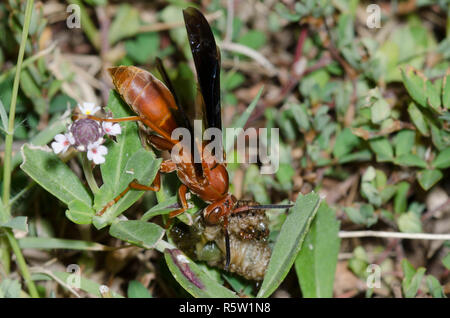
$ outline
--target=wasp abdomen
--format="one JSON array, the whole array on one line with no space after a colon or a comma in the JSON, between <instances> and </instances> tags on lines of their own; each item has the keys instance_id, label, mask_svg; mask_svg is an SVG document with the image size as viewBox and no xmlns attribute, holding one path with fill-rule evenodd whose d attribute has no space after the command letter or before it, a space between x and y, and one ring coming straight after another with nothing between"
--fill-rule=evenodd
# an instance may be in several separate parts
<instances>
[{"instance_id":1,"label":"wasp abdomen","mask_svg":"<svg viewBox=\"0 0 450 318\"><path fill-rule=\"evenodd\" d=\"M173 130L178 127L172 111L178 109L175 100L169 89L159 80L149 72L133 66L120 66L109 69L114 85L119 93L127 104L142 118L142 121L152 129L167 139L169 139Z\"/></svg>"}]
</instances>

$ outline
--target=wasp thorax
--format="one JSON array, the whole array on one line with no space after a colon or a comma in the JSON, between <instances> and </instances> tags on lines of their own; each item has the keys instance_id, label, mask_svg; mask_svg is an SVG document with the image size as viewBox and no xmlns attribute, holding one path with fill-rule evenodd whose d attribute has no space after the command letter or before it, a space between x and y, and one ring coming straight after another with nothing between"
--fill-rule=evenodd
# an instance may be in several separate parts
<instances>
[{"instance_id":1,"label":"wasp thorax","mask_svg":"<svg viewBox=\"0 0 450 318\"><path fill-rule=\"evenodd\" d=\"M70 131L74 138L76 148L81 151L85 151L89 144L93 144L98 141L104 136L104 132L101 126L97 121L85 118L81 119L75 121L71 126Z\"/></svg>"}]
</instances>

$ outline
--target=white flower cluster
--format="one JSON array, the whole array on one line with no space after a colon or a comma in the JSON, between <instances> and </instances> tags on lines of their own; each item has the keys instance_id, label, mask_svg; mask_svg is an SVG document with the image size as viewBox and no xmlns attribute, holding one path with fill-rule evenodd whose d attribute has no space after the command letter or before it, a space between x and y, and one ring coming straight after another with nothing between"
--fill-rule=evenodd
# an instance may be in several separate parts
<instances>
[{"instance_id":1,"label":"white flower cluster","mask_svg":"<svg viewBox=\"0 0 450 318\"><path fill-rule=\"evenodd\" d=\"M97 164L101 164L105 162L105 157L108 151L106 147L102 145L104 141L103 135L115 136L121 134L121 127L119 124L110 122L102 122L100 123L91 119L78 119L69 127L69 131L64 134L59 134L54 137L55 141L50 144L55 154L64 153L72 146L81 151L87 151L87 158ZM93 115L102 109L93 103L88 103L86 102L78 106L82 114L87 115Z\"/></svg>"}]
</instances>

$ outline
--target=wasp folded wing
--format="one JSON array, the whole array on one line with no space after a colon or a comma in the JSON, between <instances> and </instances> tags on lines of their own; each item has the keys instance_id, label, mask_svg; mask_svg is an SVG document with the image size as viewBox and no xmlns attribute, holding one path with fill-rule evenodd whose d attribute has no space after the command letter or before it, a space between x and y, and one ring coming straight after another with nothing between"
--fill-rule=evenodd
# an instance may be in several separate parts
<instances>
[{"instance_id":1,"label":"wasp folded wing","mask_svg":"<svg viewBox=\"0 0 450 318\"><path fill-rule=\"evenodd\" d=\"M214 36L208 22L201 12L194 8L190 7L183 11L186 28L191 49L194 60L198 81L203 99L203 104L205 108L206 122L206 128L212 127L222 129L221 118L220 93L220 54L215 41Z\"/></svg>"}]
</instances>

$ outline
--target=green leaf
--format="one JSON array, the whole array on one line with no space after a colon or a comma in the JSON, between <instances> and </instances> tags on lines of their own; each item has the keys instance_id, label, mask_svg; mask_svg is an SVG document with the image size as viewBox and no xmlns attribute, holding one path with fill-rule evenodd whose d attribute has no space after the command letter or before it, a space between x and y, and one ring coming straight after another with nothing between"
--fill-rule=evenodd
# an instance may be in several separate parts
<instances>
[{"instance_id":1,"label":"green leaf","mask_svg":"<svg viewBox=\"0 0 450 318\"><path fill-rule=\"evenodd\" d=\"M158 171L162 159L156 159L153 153L141 148L130 157L121 175L119 183L120 185L116 191L112 191L110 184L104 184L96 195L94 208L97 210L104 206L124 190L133 179L137 179L140 184L151 185ZM103 215L99 216L97 215L93 216L93 223L95 227L99 229L109 224L119 215L139 199L144 193L144 191L130 190L116 203L106 210Z\"/></svg>"},{"instance_id":2,"label":"green leaf","mask_svg":"<svg viewBox=\"0 0 450 318\"><path fill-rule=\"evenodd\" d=\"M274 247L265 276L264 280L257 296L260 297L269 297L278 286L279 286L291 267L296 257L302 246L304 240L314 217L320 205L320 199L318 195L314 193L306 195L299 194L295 205L284 222L277 240Z\"/></svg>"},{"instance_id":3,"label":"green leaf","mask_svg":"<svg viewBox=\"0 0 450 318\"><path fill-rule=\"evenodd\" d=\"M429 136L429 129L424 116L415 103L410 103L408 107L408 112L412 121L417 128L423 136Z\"/></svg>"},{"instance_id":4,"label":"green leaf","mask_svg":"<svg viewBox=\"0 0 450 318\"><path fill-rule=\"evenodd\" d=\"M164 229L157 225L153 223L136 220L128 220L126 221L119 221L112 224L109 230L110 235L125 241L129 243L149 249L151 249L161 240L165 233Z\"/></svg>"},{"instance_id":5,"label":"green leaf","mask_svg":"<svg viewBox=\"0 0 450 318\"><path fill-rule=\"evenodd\" d=\"M397 184L397 192L395 196L394 203L394 211L397 213L401 213L406 211L407 205L407 197L410 186L409 182L403 181Z\"/></svg>"},{"instance_id":6,"label":"green leaf","mask_svg":"<svg viewBox=\"0 0 450 318\"><path fill-rule=\"evenodd\" d=\"M402 283L403 294L407 298L411 298L415 297L418 291L423 277L425 272L425 268L421 267L416 271L412 265L405 259L403 259L401 265L402 263L402 267L404 276Z\"/></svg>"},{"instance_id":7,"label":"green leaf","mask_svg":"<svg viewBox=\"0 0 450 318\"><path fill-rule=\"evenodd\" d=\"M426 81L427 97L427 102L430 107L435 111L439 113L441 113L441 108L440 87L435 87L441 83L438 81L435 82L435 85L428 80Z\"/></svg>"},{"instance_id":8,"label":"green leaf","mask_svg":"<svg viewBox=\"0 0 450 318\"><path fill-rule=\"evenodd\" d=\"M80 250L99 251L103 251L111 249L103 244L92 242L78 240L64 239L55 238L47 237L26 237L18 239L19 245L21 248L40 249L61 249Z\"/></svg>"},{"instance_id":9,"label":"green leaf","mask_svg":"<svg viewBox=\"0 0 450 318\"><path fill-rule=\"evenodd\" d=\"M433 275L427 275L426 278L426 280L429 291L433 298L446 298L446 296L440 283Z\"/></svg>"},{"instance_id":10,"label":"green leaf","mask_svg":"<svg viewBox=\"0 0 450 318\"><path fill-rule=\"evenodd\" d=\"M305 104L290 104L290 109L296 122L301 130L303 131L307 131L310 129L309 116L307 112L307 109Z\"/></svg>"},{"instance_id":11,"label":"green leaf","mask_svg":"<svg viewBox=\"0 0 450 318\"><path fill-rule=\"evenodd\" d=\"M408 67L401 70L403 82L410 96L419 104L424 107L427 107L426 80L423 74L411 67Z\"/></svg>"},{"instance_id":12,"label":"green leaf","mask_svg":"<svg viewBox=\"0 0 450 318\"><path fill-rule=\"evenodd\" d=\"M372 123L376 124L381 122L386 119L390 116L390 107L386 100L384 99L380 99L374 103L371 108L371 117Z\"/></svg>"},{"instance_id":13,"label":"green leaf","mask_svg":"<svg viewBox=\"0 0 450 318\"><path fill-rule=\"evenodd\" d=\"M432 164L433 167L440 169L446 169L450 167L450 147L447 147L447 148L441 151L433 161Z\"/></svg>"},{"instance_id":14,"label":"green leaf","mask_svg":"<svg viewBox=\"0 0 450 318\"><path fill-rule=\"evenodd\" d=\"M322 202L317 212L317 214L305 239L303 246L298 255L295 261L295 268L298 276L303 297L310 298L328 298L332 297L334 280L340 245L340 240L338 236L339 228L339 221L336 220L335 212L324 202Z\"/></svg>"},{"instance_id":15,"label":"green leaf","mask_svg":"<svg viewBox=\"0 0 450 318\"><path fill-rule=\"evenodd\" d=\"M442 94L442 98L443 106L448 109L450 108L450 74L448 74L444 77L443 81Z\"/></svg>"},{"instance_id":16,"label":"green leaf","mask_svg":"<svg viewBox=\"0 0 450 318\"><path fill-rule=\"evenodd\" d=\"M396 158L395 157L394 163L401 166L416 167L423 168L427 168L427 164L425 160L414 154L408 153L410 154L404 154Z\"/></svg>"},{"instance_id":17,"label":"green leaf","mask_svg":"<svg viewBox=\"0 0 450 318\"><path fill-rule=\"evenodd\" d=\"M389 141L386 137L383 137L379 138L373 139L369 141L370 146L375 153L377 157L377 161L379 162L392 161L393 159L393 149Z\"/></svg>"},{"instance_id":18,"label":"green leaf","mask_svg":"<svg viewBox=\"0 0 450 318\"><path fill-rule=\"evenodd\" d=\"M151 294L147 288L138 281L134 280L131 280L128 285L127 294L128 298L152 298Z\"/></svg>"},{"instance_id":19,"label":"green leaf","mask_svg":"<svg viewBox=\"0 0 450 318\"><path fill-rule=\"evenodd\" d=\"M394 139L395 153L397 157L407 154L411 153L411 148L412 150L415 140L415 136L416 134L414 130L411 130L405 129L398 132Z\"/></svg>"},{"instance_id":20,"label":"green leaf","mask_svg":"<svg viewBox=\"0 0 450 318\"><path fill-rule=\"evenodd\" d=\"M142 147L139 137L137 124L134 122L121 122L122 133L116 137L117 142L112 142L108 147L108 153L105 158L105 163L100 166L104 184L108 184L114 191L111 195L111 199L124 190L124 188L129 184L124 179L124 183L120 183L122 175L125 171L125 166L132 155ZM123 102L118 94L113 91L110 92L107 109L111 111L114 118L126 117L132 115L129 106Z\"/></svg>"},{"instance_id":21,"label":"green leaf","mask_svg":"<svg viewBox=\"0 0 450 318\"><path fill-rule=\"evenodd\" d=\"M349 154L353 149L356 146L360 143L360 138L355 135L352 132L350 128L344 128L337 136L333 150L333 154L335 158L341 159L345 155Z\"/></svg>"},{"instance_id":22,"label":"green leaf","mask_svg":"<svg viewBox=\"0 0 450 318\"><path fill-rule=\"evenodd\" d=\"M427 191L428 190L436 184L443 176L442 172L441 171L436 169L437 170L422 170L418 172L417 171L417 175L418 181L422 188Z\"/></svg>"},{"instance_id":23,"label":"green leaf","mask_svg":"<svg viewBox=\"0 0 450 318\"><path fill-rule=\"evenodd\" d=\"M27 217L23 216L17 216L19 217L14 217L2 224L0 226L3 227L14 229L26 232L28 232L28 230Z\"/></svg>"},{"instance_id":24,"label":"green leaf","mask_svg":"<svg viewBox=\"0 0 450 318\"><path fill-rule=\"evenodd\" d=\"M442 262L445 267L449 270L450 270L450 253L449 253L443 258Z\"/></svg>"},{"instance_id":25,"label":"green leaf","mask_svg":"<svg viewBox=\"0 0 450 318\"><path fill-rule=\"evenodd\" d=\"M136 38L136 40L129 40L125 42L125 48L129 57L140 64L144 64L150 60L150 58L154 57L158 54L158 50L160 45L160 41L159 34L154 32L150 33L139 34Z\"/></svg>"},{"instance_id":26,"label":"green leaf","mask_svg":"<svg viewBox=\"0 0 450 318\"><path fill-rule=\"evenodd\" d=\"M348 154L341 157L338 161L340 164L344 164L344 163L356 161L359 162L363 161L367 161L371 160L372 156L372 152L368 149L364 149L366 150L363 150Z\"/></svg>"},{"instance_id":27,"label":"green leaf","mask_svg":"<svg viewBox=\"0 0 450 318\"><path fill-rule=\"evenodd\" d=\"M410 233L421 233L422 231L422 227L421 220L417 213L410 211L411 212L404 213L398 217L397 222L399 228L401 232Z\"/></svg>"},{"instance_id":28,"label":"green leaf","mask_svg":"<svg viewBox=\"0 0 450 318\"><path fill-rule=\"evenodd\" d=\"M166 248L164 254L166 262L171 273L181 286L193 296L199 298L233 298L238 296L234 292L224 287L211 277L187 257L179 250Z\"/></svg>"},{"instance_id":29,"label":"green leaf","mask_svg":"<svg viewBox=\"0 0 450 318\"><path fill-rule=\"evenodd\" d=\"M70 120L69 116L64 115L58 118L57 118L44 129L38 133L30 139L29 144L36 146L43 146L53 140L54 136L66 130ZM23 158L20 151L13 156L12 163L12 169L15 169L18 165L22 163Z\"/></svg>"},{"instance_id":30,"label":"green leaf","mask_svg":"<svg viewBox=\"0 0 450 318\"><path fill-rule=\"evenodd\" d=\"M22 147L22 154L23 162L20 168L41 186L67 205L74 200L78 200L89 206L93 205L90 194L80 180L69 167L65 164L48 148L37 147L27 144Z\"/></svg>"},{"instance_id":31,"label":"green leaf","mask_svg":"<svg viewBox=\"0 0 450 318\"><path fill-rule=\"evenodd\" d=\"M238 42L253 49L257 50L261 48L266 42L266 36L264 32L256 30L251 30L239 38Z\"/></svg>"},{"instance_id":32,"label":"green leaf","mask_svg":"<svg viewBox=\"0 0 450 318\"><path fill-rule=\"evenodd\" d=\"M345 207L344 210L352 222L356 224L366 225L368 227L372 226L374 224L378 221L378 219L377 215L375 215L373 206L369 204L364 204L358 209L351 207Z\"/></svg>"},{"instance_id":33,"label":"green leaf","mask_svg":"<svg viewBox=\"0 0 450 318\"><path fill-rule=\"evenodd\" d=\"M21 287L19 280L6 278L0 282L0 294L1 298L18 298L20 297Z\"/></svg>"},{"instance_id":34,"label":"green leaf","mask_svg":"<svg viewBox=\"0 0 450 318\"><path fill-rule=\"evenodd\" d=\"M0 101L0 117L2 125L1 129L6 132L8 129L8 116L5 109L3 104L1 100Z\"/></svg>"},{"instance_id":35,"label":"green leaf","mask_svg":"<svg viewBox=\"0 0 450 318\"><path fill-rule=\"evenodd\" d=\"M140 24L139 11L128 4L122 4L119 8L115 17L111 24L108 34L109 35L108 39L110 44L113 44L122 39L126 37L132 36L136 34L139 28Z\"/></svg>"},{"instance_id":36,"label":"green leaf","mask_svg":"<svg viewBox=\"0 0 450 318\"><path fill-rule=\"evenodd\" d=\"M68 203L68 210L66 210L66 217L76 224L91 224L92 222L92 218L93 218L95 214L95 210L90 206L81 201L77 200L74 200Z\"/></svg>"}]
</instances>

